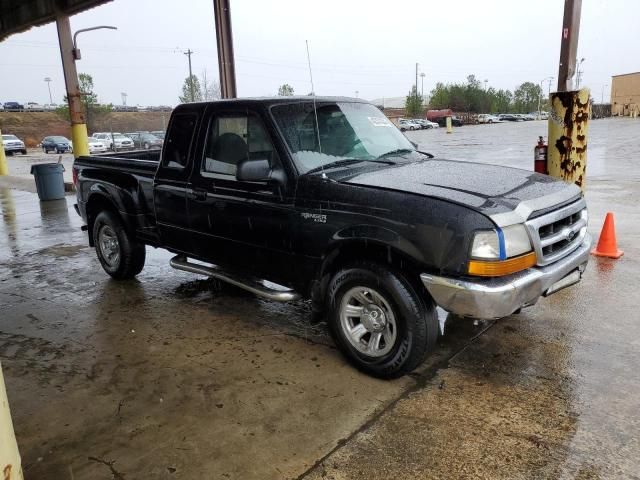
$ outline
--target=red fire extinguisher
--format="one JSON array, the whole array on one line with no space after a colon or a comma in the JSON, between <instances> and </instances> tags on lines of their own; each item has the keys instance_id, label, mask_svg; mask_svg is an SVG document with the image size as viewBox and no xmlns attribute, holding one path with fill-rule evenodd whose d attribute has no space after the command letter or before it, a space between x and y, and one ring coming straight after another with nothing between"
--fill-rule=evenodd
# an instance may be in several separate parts
<instances>
[{"instance_id":1,"label":"red fire extinguisher","mask_svg":"<svg viewBox=\"0 0 640 480\"><path fill-rule=\"evenodd\" d=\"M548 146L546 145L542 136L539 136L538 142L534 149L534 171L538 173L548 174L547 167L547 154Z\"/></svg>"}]
</instances>

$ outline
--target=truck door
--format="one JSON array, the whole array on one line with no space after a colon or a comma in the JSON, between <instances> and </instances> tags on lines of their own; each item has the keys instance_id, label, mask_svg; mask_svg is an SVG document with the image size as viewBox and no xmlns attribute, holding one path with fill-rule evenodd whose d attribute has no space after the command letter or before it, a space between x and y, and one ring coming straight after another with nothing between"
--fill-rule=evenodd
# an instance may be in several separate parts
<instances>
[{"instance_id":1,"label":"truck door","mask_svg":"<svg viewBox=\"0 0 640 480\"><path fill-rule=\"evenodd\" d=\"M187 184L193 163L192 159L193 143L198 123L198 112L193 112L175 113L171 119L167 130L168 134L164 144L159 167L154 180L154 204L158 233L164 246L173 250L188 253L192 253L191 238L188 232L189 224L186 197Z\"/></svg>"},{"instance_id":2,"label":"truck door","mask_svg":"<svg viewBox=\"0 0 640 480\"><path fill-rule=\"evenodd\" d=\"M209 116L202 157L193 170L187 200L196 251L199 257L217 264L235 267L285 283L291 270L292 252L292 234L290 217L293 213L293 199L287 195L285 186L264 182L243 182L236 179L236 167L239 161L245 159L267 159L272 166L282 168L280 157L265 123L257 113L242 107L236 110L214 111Z\"/></svg>"}]
</instances>

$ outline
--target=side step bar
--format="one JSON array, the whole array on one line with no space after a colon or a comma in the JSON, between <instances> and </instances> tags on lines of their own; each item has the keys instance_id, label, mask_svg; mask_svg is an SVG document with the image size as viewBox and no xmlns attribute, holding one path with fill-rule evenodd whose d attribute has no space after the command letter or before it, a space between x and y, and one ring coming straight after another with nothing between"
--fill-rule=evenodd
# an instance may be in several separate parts
<instances>
[{"instance_id":1,"label":"side step bar","mask_svg":"<svg viewBox=\"0 0 640 480\"><path fill-rule=\"evenodd\" d=\"M261 280L245 278L233 273L227 272L216 266L208 266L189 262L186 256L181 255L177 255L170 260L171 267L192 273L200 274L212 277L241 288L259 296L270 300L284 302L298 300L301 296L294 291L278 285L271 283L275 288L268 286Z\"/></svg>"}]
</instances>

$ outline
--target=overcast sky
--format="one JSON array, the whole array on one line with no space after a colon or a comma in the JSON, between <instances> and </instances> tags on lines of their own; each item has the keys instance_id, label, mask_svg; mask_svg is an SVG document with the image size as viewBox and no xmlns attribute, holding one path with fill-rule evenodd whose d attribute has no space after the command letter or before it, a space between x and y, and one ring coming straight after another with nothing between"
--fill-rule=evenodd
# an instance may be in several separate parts
<instances>
[{"instance_id":1,"label":"overcast sky","mask_svg":"<svg viewBox=\"0 0 640 480\"><path fill-rule=\"evenodd\" d=\"M425 94L438 82L463 81L469 73L493 87L511 89L525 81L539 82L545 77L557 75L564 0L452 0L448 1L300 0L231 0L231 7L239 96L276 95L279 84L288 83L300 94L311 92L304 40L310 43L315 89L318 94L356 96L371 98L405 96L414 82L416 61L424 74ZM121 104L121 92L127 92L129 105L176 105L188 68L185 49L196 51L192 57L194 73L200 75L204 70L217 80L218 73L212 0L117 0L71 18L72 30L99 25L117 25L118 30L83 33L78 37L82 55L77 71L92 74L100 102ZM579 55L585 57L583 78L598 102L604 85L609 85L612 74L640 71L640 0L583 0ZM44 77L51 77L54 103L62 102L64 84L54 23L12 36L0 44L0 101L49 103ZM605 101L609 95L610 86L605 88Z\"/></svg>"}]
</instances>

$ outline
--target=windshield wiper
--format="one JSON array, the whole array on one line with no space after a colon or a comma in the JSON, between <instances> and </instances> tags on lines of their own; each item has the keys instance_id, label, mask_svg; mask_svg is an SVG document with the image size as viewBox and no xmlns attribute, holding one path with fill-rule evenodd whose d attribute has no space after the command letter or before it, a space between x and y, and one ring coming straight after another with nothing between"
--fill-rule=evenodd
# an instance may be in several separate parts
<instances>
[{"instance_id":1,"label":"windshield wiper","mask_svg":"<svg viewBox=\"0 0 640 480\"><path fill-rule=\"evenodd\" d=\"M378 157L379 159L390 155L406 153L411 153L415 151L415 150L405 148L401 148L395 150L389 151L383 154Z\"/></svg>"},{"instance_id":2,"label":"windshield wiper","mask_svg":"<svg viewBox=\"0 0 640 480\"><path fill-rule=\"evenodd\" d=\"M316 173L322 171L326 169L345 166L356 163L365 162L380 163L390 165L394 165L397 163L390 160L364 159L343 159L319 166L312 169L306 172L305 174L309 174Z\"/></svg>"}]
</instances>

